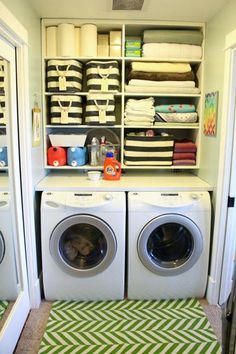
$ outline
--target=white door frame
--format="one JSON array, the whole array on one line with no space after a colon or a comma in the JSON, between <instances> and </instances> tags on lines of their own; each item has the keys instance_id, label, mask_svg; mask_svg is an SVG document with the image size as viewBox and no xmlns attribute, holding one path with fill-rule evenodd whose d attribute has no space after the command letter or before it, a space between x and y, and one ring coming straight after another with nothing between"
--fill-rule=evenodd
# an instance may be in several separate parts
<instances>
[{"instance_id":1,"label":"white door frame","mask_svg":"<svg viewBox=\"0 0 236 354\"><path fill-rule=\"evenodd\" d=\"M34 209L32 203L32 199L31 160L31 120L29 104L29 88L28 65L28 35L25 29L4 5L0 2L0 35L10 47L15 47L17 62L17 84L18 90L17 94L18 104L18 113L15 107L11 107L15 115L19 117L18 126L20 131L21 163L21 176L24 181L23 192L23 210L24 226L23 223L19 192L13 195L15 200L15 213L17 216L18 246L20 253L19 259L21 282L22 289L12 308L10 313L0 333L0 353L9 354L13 352L31 307L37 307L40 302L40 293L39 284L34 288L37 271L34 222ZM18 144L12 143L18 141L17 125L10 130L11 138L10 150L14 177L13 191L19 190L20 186L19 163L19 155L12 153ZM26 246L28 256L26 265L25 246Z\"/></svg>"},{"instance_id":2,"label":"white door frame","mask_svg":"<svg viewBox=\"0 0 236 354\"><path fill-rule=\"evenodd\" d=\"M19 120L18 124L20 133L20 139L21 153L20 157L21 163L21 171L22 179L24 182L22 186L23 212L24 216L25 238L27 258L27 271L29 290L30 302L31 308L38 308L41 302L41 298L40 283L38 274L37 263L35 229L35 214L34 207L32 200L33 181L31 172L32 170L32 158L31 154L32 148L31 134L32 128L31 121L32 119L29 104L29 74L28 70L29 66L28 57L28 34L26 30L1 1L0 2L0 35L8 40L9 43L16 47L18 84L18 112Z\"/></svg>"},{"instance_id":3,"label":"white door frame","mask_svg":"<svg viewBox=\"0 0 236 354\"><path fill-rule=\"evenodd\" d=\"M18 114L17 93L16 80L17 76L16 71L16 58L15 47L1 36L0 37L0 51L1 57L5 59L9 64L6 67L6 75L7 79L6 86L6 97L9 98L6 102L6 111L8 119L7 124L7 140L9 164L9 186L8 188L11 202L10 207L12 218L12 222L13 226L11 235L14 239L14 243L16 250L16 263L19 282L19 293L8 316L0 333L0 352L5 354L12 353L16 344L30 309L25 253L24 232L23 215L21 193L19 156L18 137Z\"/></svg>"},{"instance_id":4,"label":"white door frame","mask_svg":"<svg viewBox=\"0 0 236 354\"><path fill-rule=\"evenodd\" d=\"M222 270L223 270L224 254L227 246L225 238L227 225L228 201L230 186L231 163L232 157L232 150L234 130L235 114L236 74L235 70L236 68L236 29L227 35L225 41L225 53L224 76L222 107L221 118L222 116L220 147L219 164L219 168L216 192L216 204L212 253L212 257L208 287L207 292L207 299L210 304L221 304L220 293Z\"/></svg>"}]
</instances>

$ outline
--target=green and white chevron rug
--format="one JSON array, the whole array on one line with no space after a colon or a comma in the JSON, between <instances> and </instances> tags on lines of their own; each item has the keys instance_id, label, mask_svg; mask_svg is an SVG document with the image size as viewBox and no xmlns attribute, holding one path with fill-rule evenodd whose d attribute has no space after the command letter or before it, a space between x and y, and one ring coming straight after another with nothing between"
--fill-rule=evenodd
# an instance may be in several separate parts
<instances>
[{"instance_id":1,"label":"green and white chevron rug","mask_svg":"<svg viewBox=\"0 0 236 354\"><path fill-rule=\"evenodd\" d=\"M67 354L138 354L221 354L220 346L204 312L199 302L195 298L185 300L137 301L130 300L114 301L84 302L58 301L54 302L50 314L45 332L39 350L40 354L50 353Z\"/></svg>"},{"instance_id":2,"label":"green and white chevron rug","mask_svg":"<svg viewBox=\"0 0 236 354\"><path fill-rule=\"evenodd\" d=\"M6 301L0 300L0 319L1 319L4 313L8 306L8 302Z\"/></svg>"}]
</instances>

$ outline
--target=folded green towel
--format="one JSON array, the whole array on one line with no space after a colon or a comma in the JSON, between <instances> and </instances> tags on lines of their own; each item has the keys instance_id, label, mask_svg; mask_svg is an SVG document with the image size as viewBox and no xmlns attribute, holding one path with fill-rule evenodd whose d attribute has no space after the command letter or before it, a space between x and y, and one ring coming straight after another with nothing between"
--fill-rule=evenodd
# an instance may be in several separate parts
<instances>
[{"instance_id":1,"label":"folded green towel","mask_svg":"<svg viewBox=\"0 0 236 354\"><path fill-rule=\"evenodd\" d=\"M199 30L181 30L177 29L167 30L162 29L158 30L144 30L143 35L143 42L146 43L175 43L182 44L199 45L199 47L202 43L203 37L203 33Z\"/></svg>"}]
</instances>

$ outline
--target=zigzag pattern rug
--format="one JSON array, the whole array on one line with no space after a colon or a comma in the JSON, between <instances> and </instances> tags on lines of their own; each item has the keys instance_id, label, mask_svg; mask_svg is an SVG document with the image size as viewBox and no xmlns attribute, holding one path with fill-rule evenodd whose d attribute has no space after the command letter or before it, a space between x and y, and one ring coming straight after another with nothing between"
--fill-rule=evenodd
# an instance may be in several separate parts
<instances>
[{"instance_id":1,"label":"zigzag pattern rug","mask_svg":"<svg viewBox=\"0 0 236 354\"><path fill-rule=\"evenodd\" d=\"M185 300L137 301L130 300L116 301L81 302L63 301L54 301L50 314L45 332L39 350L40 354L52 353L67 354L146 354L221 354L220 346L204 312L199 302L195 298Z\"/></svg>"},{"instance_id":2,"label":"zigzag pattern rug","mask_svg":"<svg viewBox=\"0 0 236 354\"><path fill-rule=\"evenodd\" d=\"M8 302L6 301L0 300L0 319L1 319L4 313L8 306Z\"/></svg>"}]
</instances>

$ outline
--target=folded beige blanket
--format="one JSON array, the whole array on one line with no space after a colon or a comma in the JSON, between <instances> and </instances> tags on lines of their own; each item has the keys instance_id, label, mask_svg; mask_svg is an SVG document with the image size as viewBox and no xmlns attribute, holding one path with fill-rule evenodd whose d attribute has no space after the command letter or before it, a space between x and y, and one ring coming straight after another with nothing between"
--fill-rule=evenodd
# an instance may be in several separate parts
<instances>
[{"instance_id":1,"label":"folded beige blanket","mask_svg":"<svg viewBox=\"0 0 236 354\"><path fill-rule=\"evenodd\" d=\"M185 88L179 87L157 87L139 86L125 85L125 90L126 92L139 93L151 93L149 94L156 93L171 93L194 94L198 94L200 93L200 89L195 87L196 88L192 88L184 87Z\"/></svg>"},{"instance_id":2,"label":"folded beige blanket","mask_svg":"<svg viewBox=\"0 0 236 354\"><path fill-rule=\"evenodd\" d=\"M145 80L131 79L128 84L128 85L137 86L141 86L160 87L188 87L192 88L195 87L195 81L157 81Z\"/></svg>"},{"instance_id":3,"label":"folded beige blanket","mask_svg":"<svg viewBox=\"0 0 236 354\"><path fill-rule=\"evenodd\" d=\"M187 44L165 43L148 43L143 45L142 50L143 48L142 56L145 57L160 59L173 58L180 59L201 59L202 55L202 50L201 46L191 45Z\"/></svg>"},{"instance_id":4,"label":"folded beige blanket","mask_svg":"<svg viewBox=\"0 0 236 354\"><path fill-rule=\"evenodd\" d=\"M132 70L136 71L155 72L183 73L190 72L191 70L191 65L188 63L178 63L160 62L162 63L156 62L132 62L131 64Z\"/></svg>"}]
</instances>

